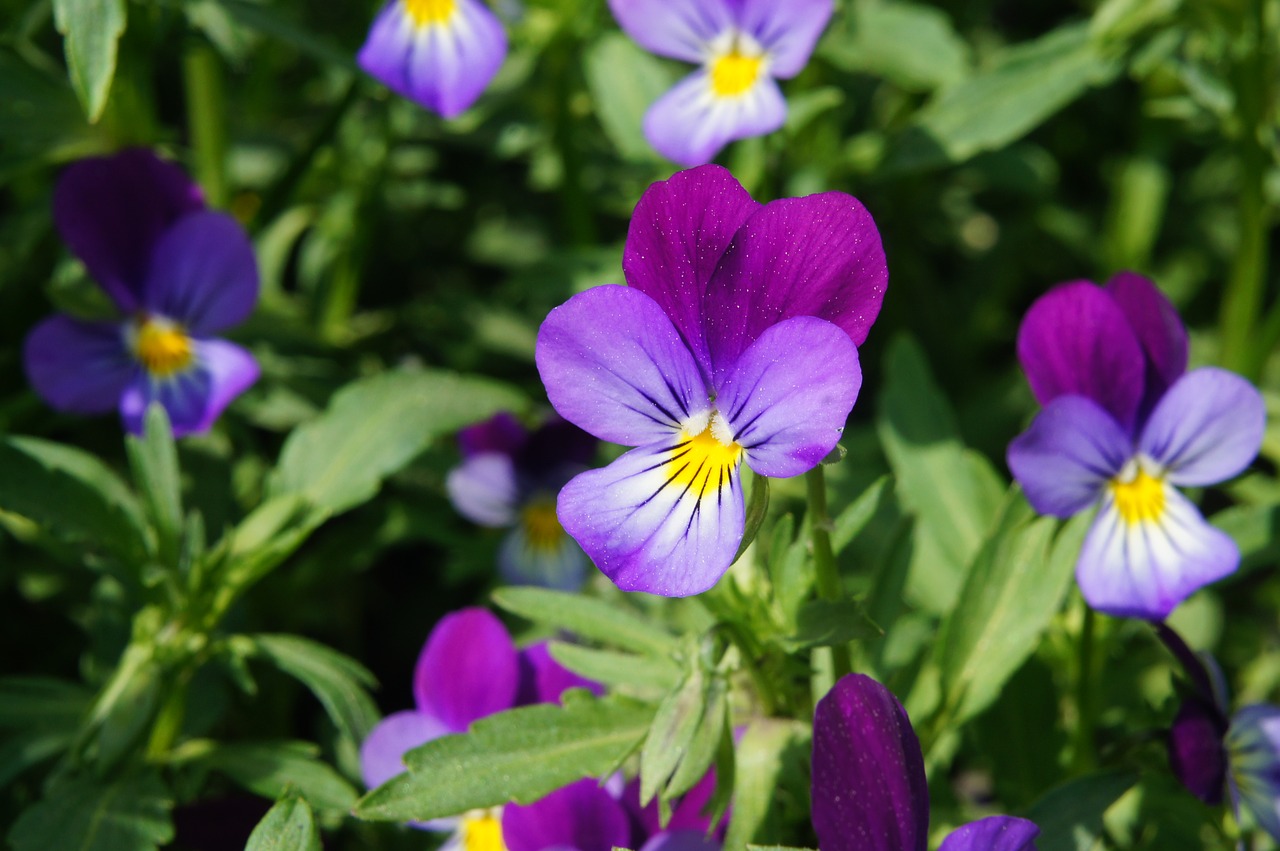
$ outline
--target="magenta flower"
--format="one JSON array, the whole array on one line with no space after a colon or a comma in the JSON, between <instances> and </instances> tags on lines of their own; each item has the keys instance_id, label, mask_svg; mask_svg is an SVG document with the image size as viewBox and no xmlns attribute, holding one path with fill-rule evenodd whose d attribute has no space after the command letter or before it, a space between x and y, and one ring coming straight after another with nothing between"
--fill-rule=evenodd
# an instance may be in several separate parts
<instances>
[{"instance_id":1,"label":"magenta flower","mask_svg":"<svg viewBox=\"0 0 1280 851\"><path fill-rule=\"evenodd\" d=\"M530 434L512 415L503 413L459 433L459 443L464 460L448 474L445 487L458 512L479 525L513 529L502 544L498 556L500 573L507 582L576 590L583 584L587 561L580 547L565 533L556 514L556 493L576 474L586 469L596 450L595 439L556 416Z\"/></svg>"},{"instance_id":2,"label":"magenta flower","mask_svg":"<svg viewBox=\"0 0 1280 851\"><path fill-rule=\"evenodd\" d=\"M1147 278L1123 272L1102 288L1087 282L1065 283L1038 299L1025 316L1018 337L1018 357L1043 410L1008 449L1008 465L1037 512L1065 518L1094 506L1098 511L1079 558L1075 575L1089 605L1111 615L1162 619L1195 590L1236 570L1239 552L1230 537L1210 526L1175 486L1205 486L1231 478L1248 466L1260 448L1265 416L1261 395L1244 379L1215 367L1186 372L1187 334L1174 309Z\"/></svg>"},{"instance_id":3,"label":"magenta flower","mask_svg":"<svg viewBox=\"0 0 1280 851\"><path fill-rule=\"evenodd\" d=\"M118 409L129 432L140 434L146 407L158 401L167 411L175 436L206 431L230 402L255 382L260 372L255 359L243 348L211 336L244 321L255 307L259 276L251 243L241 226L227 214L206 210L201 191L177 167L140 148L107 157L81 160L65 169L54 195L54 221L63 239L114 303L122 317L113 321L85 321L58 314L42 322L27 337L24 349L25 372L37 393L58 410L81 414L99 414Z\"/></svg>"},{"instance_id":4,"label":"magenta flower","mask_svg":"<svg viewBox=\"0 0 1280 851\"><path fill-rule=\"evenodd\" d=\"M656 54L702 66L653 104L643 121L646 138L664 156L687 167L707 163L729 141L771 133L784 125L788 108L775 80L792 78L804 68L833 11L832 0L650 0L609 0L610 7L621 28L644 48Z\"/></svg>"},{"instance_id":5,"label":"magenta flower","mask_svg":"<svg viewBox=\"0 0 1280 851\"><path fill-rule=\"evenodd\" d=\"M529 805L509 805L503 809L502 832L507 851L609 851L616 847L631 847L632 829L626 809L608 790L592 779L584 779L556 791Z\"/></svg>"},{"instance_id":6,"label":"magenta flower","mask_svg":"<svg viewBox=\"0 0 1280 851\"><path fill-rule=\"evenodd\" d=\"M564 528L618 587L678 597L709 589L728 568L744 534L744 506L740 468L744 463L760 476L787 477L807 472L835 446L862 381L857 352L879 310L887 280L884 256L873 219L853 197L835 192L760 205L722 168L705 165L651 186L636 206L622 264L629 286L599 286L576 296L550 313L539 332L535 358L552 404L564 418L601 439L636 447L607 467L577 475L560 493L557 513Z\"/></svg>"},{"instance_id":7,"label":"magenta flower","mask_svg":"<svg viewBox=\"0 0 1280 851\"><path fill-rule=\"evenodd\" d=\"M378 15L357 58L361 68L397 93L447 118L458 116L475 101L499 69L507 52L506 36L500 21L478 0L390 0Z\"/></svg>"},{"instance_id":8,"label":"magenta flower","mask_svg":"<svg viewBox=\"0 0 1280 851\"><path fill-rule=\"evenodd\" d=\"M822 851L927 851L929 799L923 759L918 741L904 708L887 688L864 674L850 674L841 678L815 708L812 757L812 820ZM994 815L962 826L946 837L938 851L1034 851L1039 829L1026 819Z\"/></svg>"},{"instance_id":9,"label":"magenta flower","mask_svg":"<svg viewBox=\"0 0 1280 851\"><path fill-rule=\"evenodd\" d=\"M641 851L720 851L728 823L727 816L715 824L705 812L714 794L716 786L715 768L709 770L695 786L672 803L669 819L663 825L657 801L653 800L645 807L640 807L640 784L638 778L627 784L622 799L631 811L638 830L636 846Z\"/></svg>"}]
</instances>

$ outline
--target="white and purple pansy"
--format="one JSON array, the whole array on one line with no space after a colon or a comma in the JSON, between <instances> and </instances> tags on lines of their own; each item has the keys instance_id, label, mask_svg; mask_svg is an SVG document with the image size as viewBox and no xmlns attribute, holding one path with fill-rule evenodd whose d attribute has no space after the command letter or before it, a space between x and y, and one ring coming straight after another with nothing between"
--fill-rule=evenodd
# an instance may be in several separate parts
<instances>
[{"instance_id":1,"label":"white and purple pansy","mask_svg":"<svg viewBox=\"0 0 1280 851\"><path fill-rule=\"evenodd\" d=\"M656 54L701 66L651 106L644 120L644 135L662 155L686 167L709 162L727 142L767 134L784 126L788 106L775 80L792 78L804 68L833 11L832 0L668 0L608 0L619 26L644 48Z\"/></svg>"},{"instance_id":2,"label":"white and purple pansy","mask_svg":"<svg viewBox=\"0 0 1280 851\"><path fill-rule=\"evenodd\" d=\"M1237 546L1227 535L1209 525L1177 487L1211 485L1233 477L1246 468L1259 451L1265 422L1265 407L1259 392L1240 376L1210 366L1187 372L1187 335L1174 309L1147 278L1124 272L1101 287L1085 281L1062 284L1040 298L1026 314L1018 335L1018 356L1042 411L1008 449L1008 465L1037 512L1065 518L1095 506L1098 511L1077 563L1077 581L1090 606L1112 615L1161 620L1194 591L1233 572L1240 562Z\"/></svg>"},{"instance_id":3,"label":"white and purple pansy","mask_svg":"<svg viewBox=\"0 0 1280 851\"><path fill-rule=\"evenodd\" d=\"M230 215L206 209L200 189L176 166L143 149L130 149L108 157L81 160L64 170L54 194L54 220L60 235L112 301L122 317L113 321L86 321L58 314L42 322L27 337L23 351L26 373L36 392L56 409L79 414L99 414L118 409L129 432L140 433L146 408L154 401L166 408L175 436L207 431L226 406L259 378L259 367L247 350L212 336L245 320L255 308L259 282L256 260L247 233Z\"/></svg>"},{"instance_id":4,"label":"white and purple pansy","mask_svg":"<svg viewBox=\"0 0 1280 851\"><path fill-rule=\"evenodd\" d=\"M560 415L600 439L635 447L605 468L577 475L559 494L558 513L562 526L619 588L679 597L699 593L714 585L730 565L745 532L741 466L767 477L790 477L809 471L835 447L862 381L857 351L880 309L887 281L885 258L874 222L856 198L836 192L757 204L724 168L705 165L649 187L632 217L622 264L629 286L603 285L579 294L551 312L537 335L536 361L551 402Z\"/></svg>"}]
</instances>

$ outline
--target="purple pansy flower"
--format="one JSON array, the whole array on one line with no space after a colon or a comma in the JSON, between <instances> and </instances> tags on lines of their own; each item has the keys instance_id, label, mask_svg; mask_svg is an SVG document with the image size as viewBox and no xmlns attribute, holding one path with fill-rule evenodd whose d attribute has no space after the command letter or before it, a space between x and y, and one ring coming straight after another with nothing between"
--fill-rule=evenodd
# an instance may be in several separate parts
<instances>
[{"instance_id":1,"label":"purple pansy flower","mask_svg":"<svg viewBox=\"0 0 1280 851\"><path fill-rule=\"evenodd\" d=\"M638 835L636 847L643 851L719 851L728 825L727 815L714 825L711 817L705 812L716 790L716 772L710 769L697 784L673 803L669 817L663 825L657 801L653 800L646 806L640 807L640 784L637 778L626 786L623 799L632 813Z\"/></svg>"},{"instance_id":2,"label":"purple pansy flower","mask_svg":"<svg viewBox=\"0 0 1280 851\"><path fill-rule=\"evenodd\" d=\"M508 851L610 851L615 847L630 847L632 832L627 811L611 792L592 779L584 779L556 791L529 805L509 805L503 810L502 832Z\"/></svg>"},{"instance_id":3,"label":"purple pansy flower","mask_svg":"<svg viewBox=\"0 0 1280 851\"><path fill-rule=\"evenodd\" d=\"M887 688L864 674L850 674L841 678L815 708L812 759L812 820L822 851L926 851L928 838L929 800L923 759L918 741L904 708ZM993 816L962 826L946 837L938 851L1034 851L1039 829L1031 822L1015 817Z\"/></svg>"},{"instance_id":4,"label":"purple pansy flower","mask_svg":"<svg viewBox=\"0 0 1280 851\"><path fill-rule=\"evenodd\" d=\"M507 52L506 36L501 23L479 0L390 0L378 15L357 58L361 68L396 92L447 118L458 116L475 101L499 69Z\"/></svg>"},{"instance_id":5,"label":"purple pansy flower","mask_svg":"<svg viewBox=\"0 0 1280 851\"><path fill-rule=\"evenodd\" d=\"M448 494L458 512L479 525L512 528L499 550L498 561L502 576L509 583L541 585L564 590L577 590L582 585L587 564L585 555L563 529L556 515L556 493L576 474L586 469L595 452L596 440L569 423L555 417L530 434L512 415L503 413L458 434L464 462L450 471L446 483Z\"/></svg>"},{"instance_id":6,"label":"purple pansy flower","mask_svg":"<svg viewBox=\"0 0 1280 851\"><path fill-rule=\"evenodd\" d=\"M726 572L743 537L744 507L740 468L744 463L758 475L787 478L809 471L834 448L862 382L857 350L879 312L888 276L874 221L854 197L835 192L758 204L722 167L707 166L682 172L647 189L633 215L622 262L628 286L600 286L579 294L550 313L537 336L536 361L552 404L562 416L600 439L636 447L605 468L577 475L560 493L557 511L562 524L608 577L621 588L681 597L707 590Z\"/></svg>"},{"instance_id":7,"label":"purple pansy flower","mask_svg":"<svg viewBox=\"0 0 1280 851\"><path fill-rule=\"evenodd\" d=\"M258 379L259 367L247 350L211 336L243 321L253 311L258 291L258 271L252 246L242 227L231 216L206 209L201 191L179 168L144 149L132 149L107 157L80 160L63 171L54 194L54 221L61 236L123 316L116 321L85 321L58 314L44 321L29 333L24 346L24 365L32 386L54 409L92 415L118 409L129 432L140 433L147 405L158 401L167 411L175 436L206 431L230 402Z\"/></svg>"},{"instance_id":8,"label":"purple pansy flower","mask_svg":"<svg viewBox=\"0 0 1280 851\"><path fill-rule=\"evenodd\" d=\"M687 167L707 163L727 142L773 132L784 125L788 106L775 80L792 78L804 68L833 11L832 0L668 0L610 0L610 7L621 28L644 48L659 55L697 64L701 67L674 87L650 108L644 121L644 135L661 154Z\"/></svg>"},{"instance_id":9,"label":"purple pansy flower","mask_svg":"<svg viewBox=\"0 0 1280 851\"><path fill-rule=\"evenodd\" d=\"M1008 465L1037 512L1065 518L1096 505L1097 513L1078 560L1076 574L1083 595L1092 607L1112 615L1162 619L1195 590L1236 570L1240 558L1230 537L1210 526L1175 486L1204 486L1230 479L1248 466L1260 448L1266 410L1259 392L1243 378L1209 366L1186 373L1187 335L1173 307L1147 278L1123 272L1102 288L1085 281L1062 284L1040 298L1027 313L1018 334L1018 355L1033 390L1044 409L1008 449Z\"/></svg>"}]
</instances>

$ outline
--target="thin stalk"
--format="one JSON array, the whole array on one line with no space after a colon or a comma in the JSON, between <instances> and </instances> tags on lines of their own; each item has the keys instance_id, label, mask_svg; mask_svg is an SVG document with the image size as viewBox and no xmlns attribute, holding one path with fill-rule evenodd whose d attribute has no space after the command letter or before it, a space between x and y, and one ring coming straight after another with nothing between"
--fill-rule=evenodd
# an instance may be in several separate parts
<instances>
[{"instance_id":1,"label":"thin stalk","mask_svg":"<svg viewBox=\"0 0 1280 851\"><path fill-rule=\"evenodd\" d=\"M815 567L816 588L819 598L831 601L841 601L845 596L843 585L836 564L831 538L832 523L827 504L824 466L819 464L805 474L809 506L808 515ZM833 673L836 679L852 671L850 651L847 645L832 646Z\"/></svg>"},{"instance_id":2,"label":"thin stalk","mask_svg":"<svg viewBox=\"0 0 1280 851\"><path fill-rule=\"evenodd\" d=\"M188 127L192 149L195 175L212 207L226 208L228 199L228 190L225 171L227 145L225 121L226 107L219 57L210 46L194 42L187 50L182 61L187 107Z\"/></svg>"}]
</instances>

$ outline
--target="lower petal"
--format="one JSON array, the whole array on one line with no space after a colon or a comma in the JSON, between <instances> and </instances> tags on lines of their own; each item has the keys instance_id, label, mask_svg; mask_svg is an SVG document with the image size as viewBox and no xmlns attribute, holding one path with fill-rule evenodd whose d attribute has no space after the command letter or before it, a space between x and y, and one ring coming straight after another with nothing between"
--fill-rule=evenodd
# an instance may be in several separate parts
<instances>
[{"instance_id":1,"label":"lower petal","mask_svg":"<svg viewBox=\"0 0 1280 851\"><path fill-rule=\"evenodd\" d=\"M951 833L939 847L939 851L1035 851L1035 840L1041 830L1033 823L1025 819L1005 816L992 816L962 826Z\"/></svg>"},{"instance_id":2,"label":"lower petal","mask_svg":"<svg viewBox=\"0 0 1280 851\"><path fill-rule=\"evenodd\" d=\"M121 327L118 323L85 322L56 314L37 325L26 338L23 355L27 376L35 391L54 408L72 413L91 414L105 413L118 408L122 394L138 373L139 368L126 349Z\"/></svg>"},{"instance_id":3,"label":"lower petal","mask_svg":"<svg viewBox=\"0 0 1280 851\"><path fill-rule=\"evenodd\" d=\"M653 836L641 847L640 851L720 851L722 844L714 839L706 837L705 832L697 830L672 830L658 833Z\"/></svg>"},{"instance_id":4,"label":"lower petal","mask_svg":"<svg viewBox=\"0 0 1280 851\"><path fill-rule=\"evenodd\" d=\"M593 779L585 779L560 789L529 805L507 805L503 811L503 838L509 851L542 851L546 849L574 849L578 851L605 851L630 845L630 825L624 807Z\"/></svg>"},{"instance_id":5,"label":"lower petal","mask_svg":"<svg viewBox=\"0 0 1280 851\"><path fill-rule=\"evenodd\" d=\"M162 378L149 375L143 370L120 398L119 405L126 427L131 433L140 434L147 407L153 402L159 402L168 414L175 438L207 431L230 402L253 384L260 375L258 364L251 354L237 345L221 340L192 340L194 358L190 367Z\"/></svg>"},{"instance_id":6,"label":"lower petal","mask_svg":"<svg viewBox=\"0 0 1280 851\"><path fill-rule=\"evenodd\" d=\"M770 133L783 127L787 111L786 102L772 77L763 76L747 91L737 95L723 96L714 95L708 71L699 70L678 83L649 109L644 121L644 135L658 152L681 165L689 167L710 162L724 145L731 141Z\"/></svg>"},{"instance_id":7,"label":"lower petal","mask_svg":"<svg viewBox=\"0 0 1280 851\"><path fill-rule=\"evenodd\" d=\"M509 455L498 452L486 452L468 458L448 473L446 480L446 491L455 509L468 520L484 526L506 527L516 520L515 511L518 495L516 475L512 459Z\"/></svg>"}]
</instances>

